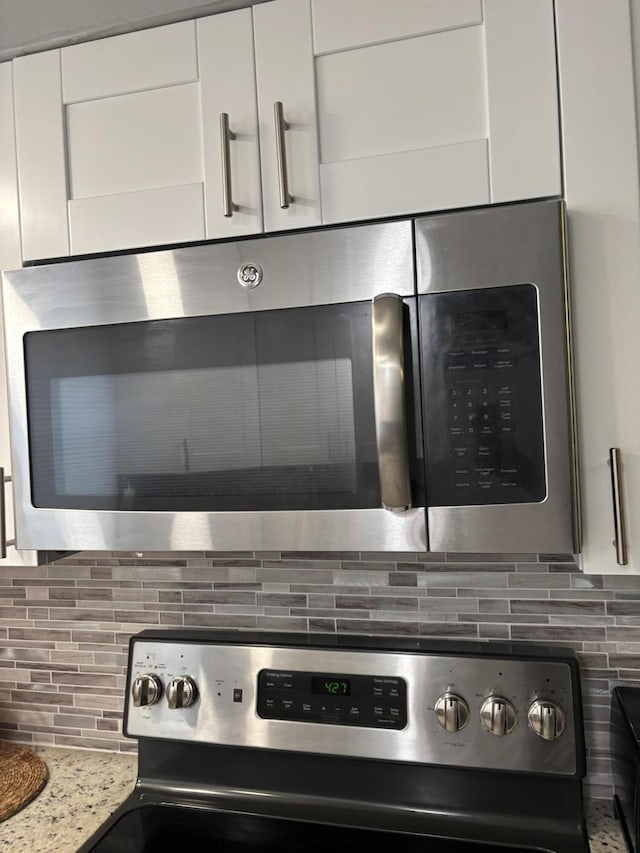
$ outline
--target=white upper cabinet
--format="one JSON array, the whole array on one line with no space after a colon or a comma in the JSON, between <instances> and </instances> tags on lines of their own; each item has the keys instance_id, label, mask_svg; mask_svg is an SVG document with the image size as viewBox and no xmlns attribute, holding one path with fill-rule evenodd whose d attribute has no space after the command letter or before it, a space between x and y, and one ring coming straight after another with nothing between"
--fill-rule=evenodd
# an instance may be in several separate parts
<instances>
[{"instance_id":1,"label":"white upper cabinet","mask_svg":"<svg viewBox=\"0 0 640 853\"><path fill-rule=\"evenodd\" d=\"M321 224L317 131L310 0L275 0L254 7L255 47L265 231L275 231L312 226ZM280 116L276 116L277 104L281 104Z\"/></svg>"},{"instance_id":2,"label":"white upper cabinet","mask_svg":"<svg viewBox=\"0 0 640 853\"><path fill-rule=\"evenodd\" d=\"M14 62L15 99L23 257L31 260L206 239L561 194L553 0L380 0L373 15L370 0L275 0L255 7L17 58Z\"/></svg>"},{"instance_id":3,"label":"white upper cabinet","mask_svg":"<svg viewBox=\"0 0 640 853\"><path fill-rule=\"evenodd\" d=\"M258 142L251 10L246 10L134 33L15 59L15 107L24 259L29 260L254 233L262 230ZM223 158L226 162L231 190L228 212L222 208ZM229 134L221 135L221 114L228 115Z\"/></svg>"},{"instance_id":4,"label":"white upper cabinet","mask_svg":"<svg viewBox=\"0 0 640 853\"><path fill-rule=\"evenodd\" d=\"M640 334L640 206L630 14L628 0L579 0L557 0L559 67L561 91L565 185L568 214L568 241L572 291L578 437L583 519L583 570L590 573L640 574ZM619 514L625 533L615 548L614 497L609 457L611 448L619 448L621 460Z\"/></svg>"},{"instance_id":5,"label":"white upper cabinet","mask_svg":"<svg viewBox=\"0 0 640 853\"><path fill-rule=\"evenodd\" d=\"M319 161L323 222L328 223L561 194L560 155L553 10L552 0L400 0L376 5L374 14L367 0L312 0L313 44L320 154Z\"/></svg>"}]
</instances>

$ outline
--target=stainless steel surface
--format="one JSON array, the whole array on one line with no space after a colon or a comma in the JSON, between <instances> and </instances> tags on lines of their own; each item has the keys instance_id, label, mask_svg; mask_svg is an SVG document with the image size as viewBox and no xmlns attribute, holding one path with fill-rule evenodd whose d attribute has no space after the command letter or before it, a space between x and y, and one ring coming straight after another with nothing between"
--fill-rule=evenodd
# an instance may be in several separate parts
<instances>
[{"instance_id":1,"label":"stainless steel surface","mask_svg":"<svg viewBox=\"0 0 640 853\"><path fill-rule=\"evenodd\" d=\"M497 736L502 737L511 733L517 725L518 719L515 707L512 703L500 696L491 695L484 701L480 710L480 717L483 725L488 731Z\"/></svg>"},{"instance_id":2,"label":"stainless steel surface","mask_svg":"<svg viewBox=\"0 0 640 853\"><path fill-rule=\"evenodd\" d=\"M162 683L158 677L151 673L147 673L137 676L134 680L131 689L133 703L135 707L149 706L155 704L160 700L163 690Z\"/></svg>"},{"instance_id":3,"label":"stainless steel surface","mask_svg":"<svg viewBox=\"0 0 640 853\"><path fill-rule=\"evenodd\" d=\"M174 710L184 708L189 708L194 705L198 697L198 692L196 684L190 676L176 676L168 683L166 692L167 702L169 709Z\"/></svg>"},{"instance_id":4,"label":"stainless steel surface","mask_svg":"<svg viewBox=\"0 0 640 853\"><path fill-rule=\"evenodd\" d=\"M576 770L576 738L570 668L562 662L417 654L407 652L259 646L211 645L204 643L175 643L140 639L134 643L129 675L130 684L140 674L155 672L166 688L174 678L192 677L198 686L199 699L192 707L170 710L165 702L138 708L129 702L125 719L126 732L134 736L400 761L572 775ZM403 678L407 685L407 725L401 730L392 730L262 718L256 713L258 672L264 669ZM566 714L567 735L550 744L535 736L527 725L520 725L503 738L488 737L479 713L487 697L504 696L524 720L533 701L553 699ZM451 692L465 700L470 710L468 724L453 735L441 726L434 711L439 697ZM242 702L233 702L233 690L242 690Z\"/></svg>"},{"instance_id":5,"label":"stainless steel surface","mask_svg":"<svg viewBox=\"0 0 640 853\"><path fill-rule=\"evenodd\" d=\"M404 384L403 303L400 296L386 293L376 296L373 301L372 321L374 398L377 452L382 505L385 509L395 512L403 512L411 508L411 497Z\"/></svg>"},{"instance_id":6,"label":"stainless steel surface","mask_svg":"<svg viewBox=\"0 0 640 853\"><path fill-rule=\"evenodd\" d=\"M466 701L461 697L452 693L445 693L437 699L434 709L438 723L448 732L455 732L459 731L465 727L469 720L469 707Z\"/></svg>"},{"instance_id":7,"label":"stainless steel surface","mask_svg":"<svg viewBox=\"0 0 640 853\"><path fill-rule=\"evenodd\" d=\"M6 558L7 554L7 547L11 545L15 545L15 539L7 540L6 535L6 509L4 484L12 482L12 476L4 476L4 468L0 467L0 559Z\"/></svg>"},{"instance_id":8,"label":"stainless steel surface","mask_svg":"<svg viewBox=\"0 0 640 853\"><path fill-rule=\"evenodd\" d=\"M37 267L3 274L11 405L11 424L17 540L19 548L50 550L222 550L242 548L253 550L327 550L424 551L427 546L437 552L506 553L577 552L580 546L567 319L568 300L565 270L564 209L561 202L547 201L443 214L415 220L419 292L472 289L533 282L539 302L547 497L539 503L433 507L396 513L381 509L284 512L137 512L47 509L32 507L23 337L31 331L341 303L372 299L382 292L407 297L414 294L414 256L411 220L312 231L180 249ZM382 410L376 405L383 506L399 510L411 503L402 456L399 343L396 336L387 363L377 358L376 387ZM238 269L245 269L249 284L257 283L258 265L263 272L261 287L238 287ZM374 312L386 312L394 298L374 302ZM386 321L376 324L393 339Z\"/></svg>"},{"instance_id":9,"label":"stainless steel surface","mask_svg":"<svg viewBox=\"0 0 640 853\"><path fill-rule=\"evenodd\" d=\"M167 251L72 262L3 273L6 324L11 333L6 341L11 393L11 425L17 538L19 547L58 550L148 550L237 549L239 543L248 550L352 550L425 551L426 525L424 510L416 509L398 516L381 509L328 511L203 513L84 511L35 508L30 501L30 477L23 336L30 331L81 327L117 323L371 300L377 293L389 289L402 296L411 296L415 287L411 221L403 221L285 235ZM258 258L264 273L262 285L251 290L238 286L237 271L244 264L255 264Z\"/></svg>"},{"instance_id":10,"label":"stainless steel surface","mask_svg":"<svg viewBox=\"0 0 640 853\"><path fill-rule=\"evenodd\" d=\"M284 118L284 110L282 102L278 101L274 103L274 121L277 163L278 183L280 206L283 209L287 209L294 200L289 191L285 135L285 131L289 129L289 125Z\"/></svg>"},{"instance_id":11,"label":"stainless steel surface","mask_svg":"<svg viewBox=\"0 0 640 853\"><path fill-rule=\"evenodd\" d=\"M626 529L624 513L624 495L622 481L622 458L620 448L610 448L609 455L609 462L611 474L615 538L613 543L616 549L616 558L618 565L628 565L628 558Z\"/></svg>"},{"instance_id":12,"label":"stainless steel surface","mask_svg":"<svg viewBox=\"0 0 640 853\"><path fill-rule=\"evenodd\" d=\"M555 201L544 201L421 218L416 221L417 280L419 293L462 290L530 283L536 285L539 307L547 496L541 503L460 507L429 507L428 512L429 548L437 552L576 553L580 548L572 401L569 341L567 331L568 291L563 203Z\"/></svg>"},{"instance_id":13,"label":"stainless steel surface","mask_svg":"<svg viewBox=\"0 0 640 853\"><path fill-rule=\"evenodd\" d=\"M230 151L230 141L235 140L235 134L230 130L229 123L229 117L227 113L220 113L220 122L221 156L222 186L223 210L223 216L227 218L233 217L233 211L238 208L233 202Z\"/></svg>"},{"instance_id":14,"label":"stainless steel surface","mask_svg":"<svg viewBox=\"0 0 640 853\"><path fill-rule=\"evenodd\" d=\"M528 718L530 727L538 736L547 741L554 741L562 735L565 729L566 722L565 715L561 707L556 702L536 700L530 707L528 713Z\"/></svg>"}]
</instances>

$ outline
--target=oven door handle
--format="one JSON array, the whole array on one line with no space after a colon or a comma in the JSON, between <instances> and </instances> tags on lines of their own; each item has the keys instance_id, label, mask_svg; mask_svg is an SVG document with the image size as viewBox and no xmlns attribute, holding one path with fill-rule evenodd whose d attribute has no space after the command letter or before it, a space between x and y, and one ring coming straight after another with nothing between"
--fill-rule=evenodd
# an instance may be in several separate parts
<instances>
[{"instance_id":1,"label":"oven door handle","mask_svg":"<svg viewBox=\"0 0 640 853\"><path fill-rule=\"evenodd\" d=\"M374 297L372 311L373 371L375 424L382 507L395 513L407 510L411 507L411 490L409 469L404 377L403 305L401 297L395 294L385 293Z\"/></svg>"}]
</instances>

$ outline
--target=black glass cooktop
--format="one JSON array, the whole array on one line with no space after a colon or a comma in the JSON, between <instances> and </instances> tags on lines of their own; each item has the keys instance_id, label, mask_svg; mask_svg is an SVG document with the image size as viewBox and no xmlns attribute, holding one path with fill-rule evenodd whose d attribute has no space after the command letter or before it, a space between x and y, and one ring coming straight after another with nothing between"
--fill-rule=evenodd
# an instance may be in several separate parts
<instances>
[{"instance_id":1,"label":"black glass cooktop","mask_svg":"<svg viewBox=\"0 0 640 853\"><path fill-rule=\"evenodd\" d=\"M455 840L367 829L347 828L197 808L168 805L147 805L125 814L113 824L106 834L89 849L93 853L173 853L177 851L216 853L239 853L254 850L269 853L336 853L343 850L352 853L387 853L394 849L409 853L456 853L461 850L470 853L486 853L499 850L503 853L516 853L524 848Z\"/></svg>"}]
</instances>

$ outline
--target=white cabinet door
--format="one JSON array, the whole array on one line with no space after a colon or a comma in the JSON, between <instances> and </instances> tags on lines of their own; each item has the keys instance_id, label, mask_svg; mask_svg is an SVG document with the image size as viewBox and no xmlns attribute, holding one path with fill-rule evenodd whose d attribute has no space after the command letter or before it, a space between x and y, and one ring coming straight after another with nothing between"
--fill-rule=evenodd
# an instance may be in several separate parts
<instances>
[{"instance_id":1,"label":"white cabinet door","mask_svg":"<svg viewBox=\"0 0 640 853\"><path fill-rule=\"evenodd\" d=\"M560 76L565 180L568 212L568 240L572 291L578 432L583 518L583 568L588 573L640 574L640 337L640 212L631 33L628 0L613 0L604 4L599 0L557 0L559 71ZM628 565L617 564L616 557L609 450L619 446L622 458L623 515L628 541Z\"/></svg>"},{"instance_id":2,"label":"white cabinet door","mask_svg":"<svg viewBox=\"0 0 640 853\"><path fill-rule=\"evenodd\" d=\"M313 68L317 98L320 173L323 221L328 223L561 194L553 0L456 0L396 0L377 4L372 16L367 0L312 0Z\"/></svg>"},{"instance_id":3,"label":"white cabinet door","mask_svg":"<svg viewBox=\"0 0 640 853\"><path fill-rule=\"evenodd\" d=\"M21 251L19 229L15 135L13 112L12 69L10 62L0 65L0 270L21 267ZM0 467L4 468L5 477L11 475L8 405L2 319L2 302L0 299ZM37 565L37 551L18 551L10 546L4 560L0 558L0 572L2 566ZM10 483L0 483L3 490L6 513L6 539L14 539L12 490Z\"/></svg>"},{"instance_id":4,"label":"white cabinet door","mask_svg":"<svg viewBox=\"0 0 640 853\"><path fill-rule=\"evenodd\" d=\"M254 233L262 230L251 10L242 10L229 14L157 28L15 59L15 94L23 252L25 259L47 258ZM229 144L229 163L234 204L229 218L222 211L220 113L229 113L233 139Z\"/></svg>"},{"instance_id":5,"label":"white cabinet door","mask_svg":"<svg viewBox=\"0 0 640 853\"><path fill-rule=\"evenodd\" d=\"M278 231L321 224L317 131L310 0L276 0L254 7L255 51L260 136L264 221L266 231ZM275 114L276 103L282 104L282 131L278 140L278 124Z\"/></svg>"}]
</instances>

